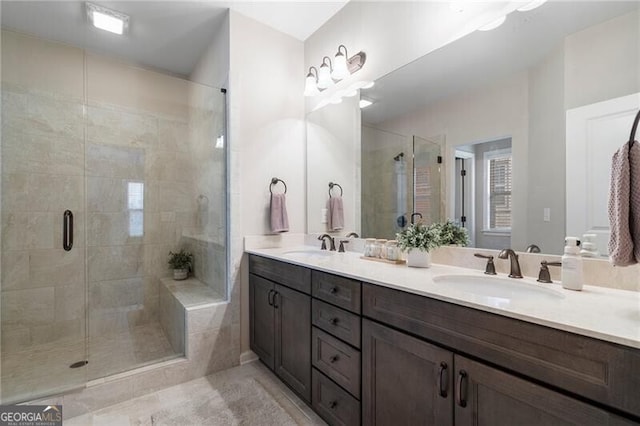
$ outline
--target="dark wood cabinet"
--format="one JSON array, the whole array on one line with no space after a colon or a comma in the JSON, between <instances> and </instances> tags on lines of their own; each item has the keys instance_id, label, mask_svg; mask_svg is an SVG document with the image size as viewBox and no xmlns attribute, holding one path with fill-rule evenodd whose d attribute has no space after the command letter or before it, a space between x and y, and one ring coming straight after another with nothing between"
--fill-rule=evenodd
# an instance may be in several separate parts
<instances>
[{"instance_id":1,"label":"dark wood cabinet","mask_svg":"<svg viewBox=\"0 0 640 426\"><path fill-rule=\"evenodd\" d=\"M576 425L587 426L628 425L637 424L604 410L485 365L461 356L455 355L455 424L461 426L484 425L503 426Z\"/></svg>"},{"instance_id":2,"label":"dark wood cabinet","mask_svg":"<svg viewBox=\"0 0 640 426\"><path fill-rule=\"evenodd\" d=\"M275 284L270 281L251 274L250 279L249 293L250 299L250 347L270 369L274 369L275 363L275 310L272 304L272 297L275 290Z\"/></svg>"},{"instance_id":3,"label":"dark wood cabinet","mask_svg":"<svg viewBox=\"0 0 640 426\"><path fill-rule=\"evenodd\" d=\"M255 274L254 272L271 277L276 276L266 266L280 262L271 261L266 262L252 255L250 259L249 289L250 311L250 348L259 356L263 363L271 369L307 402L311 402L311 298L309 294L305 294ZM284 281L288 283L296 282L295 287L310 290L310 272L298 267L291 269L286 265L277 267L278 271L293 271L295 278L289 275Z\"/></svg>"},{"instance_id":4,"label":"dark wood cabinet","mask_svg":"<svg viewBox=\"0 0 640 426\"><path fill-rule=\"evenodd\" d=\"M275 314L275 371L278 376L301 395L307 402L311 401L311 360L310 356L311 336L311 300L309 296L276 284L273 299Z\"/></svg>"},{"instance_id":5,"label":"dark wood cabinet","mask_svg":"<svg viewBox=\"0 0 640 426\"><path fill-rule=\"evenodd\" d=\"M364 425L433 425L444 426L453 424L453 412L452 408L453 394L452 388L453 356L451 352L384 326L364 319L362 329L362 395L362 417Z\"/></svg>"},{"instance_id":6,"label":"dark wood cabinet","mask_svg":"<svg viewBox=\"0 0 640 426\"><path fill-rule=\"evenodd\" d=\"M249 256L250 336L251 348L263 362L306 401L331 425L506 425L637 425L640 414L640 350L463 306L257 256Z\"/></svg>"}]
</instances>

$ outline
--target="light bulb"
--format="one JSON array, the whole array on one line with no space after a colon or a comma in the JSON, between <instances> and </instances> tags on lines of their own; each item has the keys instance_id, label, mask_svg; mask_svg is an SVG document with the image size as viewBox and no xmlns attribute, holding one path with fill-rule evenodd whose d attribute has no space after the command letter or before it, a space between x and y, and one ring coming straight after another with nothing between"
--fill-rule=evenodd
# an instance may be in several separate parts
<instances>
[{"instance_id":1,"label":"light bulb","mask_svg":"<svg viewBox=\"0 0 640 426\"><path fill-rule=\"evenodd\" d=\"M320 89L326 89L332 86L334 83L331 77L330 72L329 66L327 64L323 63L320 67L318 74L318 80L317 87Z\"/></svg>"}]
</instances>

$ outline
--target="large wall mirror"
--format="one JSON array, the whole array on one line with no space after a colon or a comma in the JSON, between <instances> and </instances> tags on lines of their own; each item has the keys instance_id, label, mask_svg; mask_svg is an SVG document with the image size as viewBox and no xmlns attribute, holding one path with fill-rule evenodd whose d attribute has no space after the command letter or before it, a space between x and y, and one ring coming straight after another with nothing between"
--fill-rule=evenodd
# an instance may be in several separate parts
<instances>
[{"instance_id":1,"label":"large wall mirror","mask_svg":"<svg viewBox=\"0 0 640 426\"><path fill-rule=\"evenodd\" d=\"M593 234L600 253L606 255L608 182L611 154L627 140L632 120L640 105L640 2L589 1L585 2L548 2L531 12L512 12L502 26L489 32L476 31L377 80L373 88L361 91L361 97L374 103L355 114L350 127L344 124L344 105L330 105L309 114L309 122L316 126L321 115L329 133L350 129L348 139L354 143L319 145L308 151L308 186L318 185L316 158L327 158L317 152L326 149L339 158L350 155L357 161L340 167L358 189L353 192L362 198L352 202L350 229L366 237L389 238L413 220L433 221L451 219L467 227L473 246L498 249L508 247L521 251L534 244L544 253L561 254L565 235ZM308 205L308 232L325 231L317 217L318 206ZM333 122L340 122L340 129L331 130ZM354 145L359 145L359 154L353 154ZM333 113L340 121L327 120ZM346 155L335 150L348 150Z\"/></svg>"}]
</instances>

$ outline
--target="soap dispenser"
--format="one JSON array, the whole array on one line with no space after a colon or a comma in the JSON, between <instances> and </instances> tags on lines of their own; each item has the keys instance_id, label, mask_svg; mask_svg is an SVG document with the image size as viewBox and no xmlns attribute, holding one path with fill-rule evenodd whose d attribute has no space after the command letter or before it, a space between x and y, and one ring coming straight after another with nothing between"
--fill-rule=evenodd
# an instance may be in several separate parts
<instances>
[{"instance_id":1,"label":"soap dispenser","mask_svg":"<svg viewBox=\"0 0 640 426\"><path fill-rule=\"evenodd\" d=\"M583 265L582 258L580 255L580 239L573 237L565 237L565 243L564 254L562 258L561 280L563 288L578 291L582 290L583 284Z\"/></svg>"}]
</instances>

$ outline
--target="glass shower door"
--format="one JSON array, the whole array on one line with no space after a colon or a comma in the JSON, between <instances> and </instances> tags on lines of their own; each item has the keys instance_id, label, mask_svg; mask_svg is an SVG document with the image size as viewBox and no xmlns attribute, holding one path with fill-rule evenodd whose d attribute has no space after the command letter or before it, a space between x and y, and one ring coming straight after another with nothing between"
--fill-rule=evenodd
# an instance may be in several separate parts
<instances>
[{"instance_id":1,"label":"glass shower door","mask_svg":"<svg viewBox=\"0 0 640 426\"><path fill-rule=\"evenodd\" d=\"M428 140L414 135L413 140L413 213L416 214L416 221L419 216L426 225L440 221L442 216L442 200L441 193L442 165L441 148L439 142Z\"/></svg>"},{"instance_id":2,"label":"glass shower door","mask_svg":"<svg viewBox=\"0 0 640 426\"><path fill-rule=\"evenodd\" d=\"M83 57L81 50L57 44L36 42L33 38L2 31L2 82L1 211L2 231L0 296L1 302L1 404L29 400L83 386L86 381L86 369L81 367L86 359L86 305L84 227L84 159L85 141ZM68 58L69 67L61 69L54 64L56 57Z\"/></svg>"}]
</instances>

